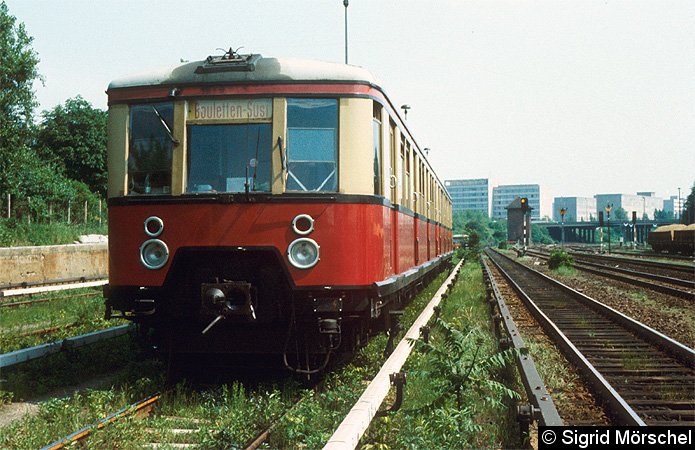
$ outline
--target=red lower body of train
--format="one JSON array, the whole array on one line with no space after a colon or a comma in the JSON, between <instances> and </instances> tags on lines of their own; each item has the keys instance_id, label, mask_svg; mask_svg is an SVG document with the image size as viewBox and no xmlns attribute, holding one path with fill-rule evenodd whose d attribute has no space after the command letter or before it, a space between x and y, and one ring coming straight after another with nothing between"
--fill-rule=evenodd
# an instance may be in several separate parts
<instances>
[{"instance_id":1,"label":"red lower body of train","mask_svg":"<svg viewBox=\"0 0 695 450\"><path fill-rule=\"evenodd\" d=\"M255 197L241 195L213 198L113 199L109 205L109 285L106 290L107 316L119 314L140 324L142 329L151 330L163 350L184 353L235 354L276 354L286 356L290 352L316 356L353 349L365 341L368 333L380 326L388 326L388 312L401 307L423 283L447 266L451 257L451 230L411 212L400 210L377 197L361 196L304 197L280 196ZM293 242L307 239L315 242L318 261L308 268L298 268L289 262L289 249ZM161 267L148 269L143 251L153 241L156 245L153 262L162 261Z\"/></svg>"}]
</instances>

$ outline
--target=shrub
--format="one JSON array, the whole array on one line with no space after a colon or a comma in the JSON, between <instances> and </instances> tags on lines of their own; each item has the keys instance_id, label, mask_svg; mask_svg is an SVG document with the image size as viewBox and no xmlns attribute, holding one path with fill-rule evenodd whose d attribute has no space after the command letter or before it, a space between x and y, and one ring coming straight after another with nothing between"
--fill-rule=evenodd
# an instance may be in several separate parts
<instances>
[{"instance_id":1,"label":"shrub","mask_svg":"<svg viewBox=\"0 0 695 450\"><path fill-rule=\"evenodd\" d=\"M552 251L548 260L548 265L550 269L555 270L561 267L571 267L574 262L571 255L564 251Z\"/></svg>"}]
</instances>

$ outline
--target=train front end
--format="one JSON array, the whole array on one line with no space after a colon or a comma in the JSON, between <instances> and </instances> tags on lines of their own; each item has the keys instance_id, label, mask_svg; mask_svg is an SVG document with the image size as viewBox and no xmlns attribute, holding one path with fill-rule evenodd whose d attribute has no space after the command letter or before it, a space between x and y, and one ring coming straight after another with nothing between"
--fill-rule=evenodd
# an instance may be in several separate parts
<instances>
[{"instance_id":1,"label":"train front end","mask_svg":"<svg viewBox=\"0 0 695 450\"><path fill-rule=\"evenodd\" d=\"M152 73L116 80L109 87L109 285L106 291L108 315L130 318L165 351L183 353L282 355L289 368L308 371L321 367L324 355L353 348L365 340L371 321L379 317L385 304L397 295L399 283L380 283L397 275L392 265L383 263L393 255L389 239L392 211L382 196L375 195L375 180L382 177L383 167L375 168L372 144L374 99L386 100L365 70L344 65L263 58L258 55L228 54Z\"/></svg>"}]
</instances>

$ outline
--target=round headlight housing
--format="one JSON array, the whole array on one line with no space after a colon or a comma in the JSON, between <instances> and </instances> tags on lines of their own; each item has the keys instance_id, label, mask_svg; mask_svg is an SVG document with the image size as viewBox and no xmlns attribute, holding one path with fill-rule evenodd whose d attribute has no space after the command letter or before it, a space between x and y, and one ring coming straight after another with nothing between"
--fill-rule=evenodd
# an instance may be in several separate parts
<instances>
[{"instance_id":1,"label":"round headlight housing","mask_svg":"<svg viewBox=\"0 0 695 450\"><path fill-rule=\"evenodd\" d=\"M289 262L295 267L301 269L308 269L316 265L320 258L320 247L313 239L307 238L300 238L295 240L289 245L287 253Z\"/></svg>"},{"instance_id":2,"label":"round headlight housing","mask_svg":"<svg viewBox=\"0 0 695 450\"><path fill-rule=\"evenodd\" d=\"M169 258L169 251L167 245L162 241L158 239L150 239L143 243L140 248L140 255L141 263L147 268L152 270L159 269L165 265Z\"/></svg>"},{"instance_id":3,"label":"round headlight housing","mask_svg":"<svg viewBox=\"0 0 695 450\"><path fill-rule=\"evenodd\" d=\"M151 237L157 237L162 233L164 226L162 219L156 216L152 216L147 218L144 222L144 230L147 235Z\"/></svg>"},{"instance_id":4,"label":"round headlight housing","mask_svg":"<svg viewBox=\"0 0 695 450\"><path fill-rule=\"evenodd\" d=\"M306 214L299 214L293 219L292 223L292 227L294 232L299 235L305 236L310 234L314 229L314 219L310 215Z\"/></svg>"}]
</instances>

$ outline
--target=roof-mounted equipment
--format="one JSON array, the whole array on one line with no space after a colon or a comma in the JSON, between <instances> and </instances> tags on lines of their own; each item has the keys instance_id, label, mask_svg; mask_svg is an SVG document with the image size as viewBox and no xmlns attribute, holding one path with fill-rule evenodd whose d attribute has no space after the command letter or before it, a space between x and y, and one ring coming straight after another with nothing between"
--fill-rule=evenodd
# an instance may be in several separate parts
<instances>
[{"instance_id":1,"label":"roof-mounted equipment","mask_svg":"<svg viewBox=\"0 0 695 450\"><path fill-rule=\"evenodd\" d=\"M257 61L261 59L261 54L253 54L243 55L236 52L240 49L235 50L231 47L226 51L222 49L225 53L220 56L208 56L203 64L196 68L195 73L206 73L227 72L231 71L236 72L249 72L254 71Z\"/></svg>"}]
</instances>

